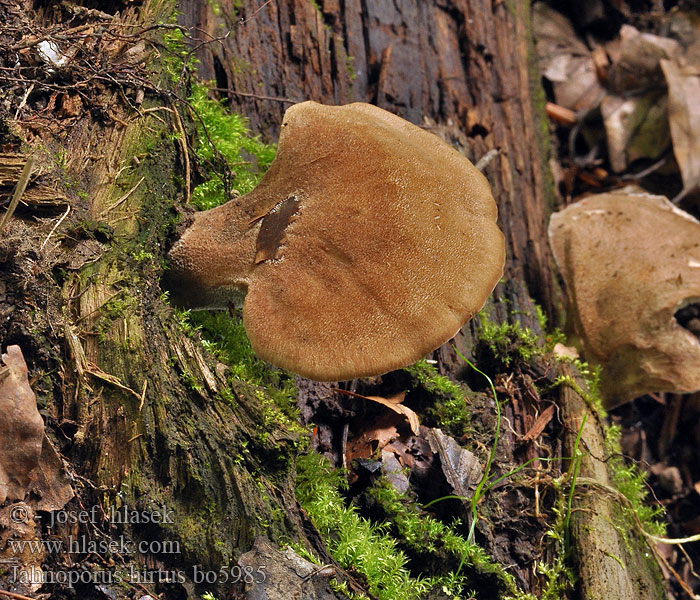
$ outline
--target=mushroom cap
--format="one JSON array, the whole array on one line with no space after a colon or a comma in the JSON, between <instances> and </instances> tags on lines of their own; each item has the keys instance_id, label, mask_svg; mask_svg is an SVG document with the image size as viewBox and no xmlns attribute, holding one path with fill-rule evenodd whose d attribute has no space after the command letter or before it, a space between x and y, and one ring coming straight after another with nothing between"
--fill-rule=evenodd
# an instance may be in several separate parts
<instances>
[{"instance_id":1,"label":"mushroom cap","mask_svg":"<svg viewBox=\"0 0 700 600\"><path fill-rule=\"evenodd\" d=\"M611 407L649 392L663 391L688 392L700 389L700 345L697 338L676 321L674 314L686 305L700 301L700 223L663 197L644 194L607 193L587 197L551 217L549 236L555 259L564 278L569 296L570 325L580 339L587 359L602 366L601 387L606 405Z\"/></svg>"},{"instance_id":2,"label":"mushroom cap","mask_svg":"<svg viewBox=\"0 0 700 600\"><path fill-rule=\"evenodd\" d=\"M249 271L206 276L209 287L236 281L248 287L243 310L244 325L256 354L268 361L315 380L340 380L380 374L418 360L447 340L480 309L503 273L504 237L496 225L497 208L486 179L463 155L431 134L382 109L362 103L331 107L305 101L285 111L276 159L256 189L239 200L214 209L230 230L235 229L250 247L254 231L255 247L248 250ZM248 227L232 226L233 212L245 210Z\"/></svg>"}]
</instances>

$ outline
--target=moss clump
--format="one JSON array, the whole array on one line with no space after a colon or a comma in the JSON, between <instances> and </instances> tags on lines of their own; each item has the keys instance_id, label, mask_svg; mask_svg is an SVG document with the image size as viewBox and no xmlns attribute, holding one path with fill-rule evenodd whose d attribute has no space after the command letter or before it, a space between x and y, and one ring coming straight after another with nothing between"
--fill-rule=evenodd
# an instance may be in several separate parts
<instances>
[{"instance_id":1,"label":"moss clump","mask_svg":"<svg viewBox=\"0 0 700 600\"><path fill-rule=\"evenodd\" d=\"M366 493L379 505L387 520L387 525L396 530L403 545L416 556L420 557L420 564L439 564L443 571L429 580L439 587L449 596L462 597L468 586L469 582L461 568L467 566L469 571L489 580L489 586L498 586L515 597L521 595L512 576L501 566L493 562L482 548L468 541L465 537L458 533L459 522L447 525L419 509L408 496L399 492L385 479L379 479Z\"/></svg>"},{"instance_id":2,"label":"moss clump","mask_svg":"<svg viewBox=\"0 0 700 600\"><path fill-rule=\"evenodd\" d=\"M467 393L464 388L444 376L439 374L435 366L424 360L422 360L402 370L411 376L415 383L415 387L421 387L430 395L432 403L423 409L424 424L440 427L458 437L462 436L468 431L470 419L470 412L467 401Z\"/></svg>"},{"instance_id":3,"label":"moss clump","mask_svg":"<svg viewBox=\"0 0 700 600\"><path fill-rule=\"evenodd\" d=\"M347 485L341 471L335 470L319 455L311 453L299 458L296 494L299 501L323 537L332 556L345 568L352 568L365 576L369 592L381 600L416 600L425 597L431 586L428 581L411 577L406 567L407 557L397 549L395 540L388 535L384 529L361 517L354 506L346 506L340 491Z\"/></svg>"},{"instance_id":4,"label":"moss clump","mask_svg":"<svg viewBox=\"0 0 700 600\"><path fill-rule=\"evenodd\" d=\"M194 152L204 170L203 181L192 190L192 204L202 211L224 203L230 199L232 194L245 194L254 188L275 157L276 145L263 143L259 137L251 134L246 117L227 109L222 102L210 98L207 86L194 81L186 101L194 114L195 134ZM180 29L174 28L163 35L163 73L170 85L183 86L185 77L196 65L196 61L184 41L184 35Z\"/></svg>"},{"instance_id":5,"label":"moss clump","mask_svg":"<svg viewBox=\"0 0 700 600\"><path fill-rule=\"evenodd\" d=\"M523 327L519 322L511 323L497 323L492 321L489 316L489 308L484 308L477 315L479 325L477 329L476 344L476 354L483 353L486 349L493 359L499 363L498 368L510 367L514 358L524 362L529 362L534 357L551 352L556 344L566 342L566 335L558 328L548 332L547 319L541 307L535 304L533 316L537 322L542 336L528 327Z\"/></svg>"},{"instance_id":6,"label":"moss clump","mask_svg":"<svg viewBox=\"0 0 700 600\"><path fill-rule=\"evenodd\" d=\"M526 363L535 356L543 353L545 349L538 336L529 328L524 328L518 323L494 323L480 312L480 326L478 330L478 342L486 346L490 351L494 358L498 360L506 367L510 366L515 355Z\"/></svg>"},{"instance_id":7,"label":"moss clump","mask_svg":"<svg viewBox=\"0 0 700 600\"><path fill-rule=\"evenodd\" d=\"M631 508L634 512L644 530L651 535L662 537L666 535L666 528L663 520L664 508L659 505L653 506L648 504L649 490L645 482L647 476L634 464L625 464L624 459L620 452L620 439L621 431L619 426L612 425L606 428L605 436L606 450L613 456L609 462L613 486L628 499Z\"/></svg>"},{"instance_id":8,"label":"moss clump","mask_svg":"<svg viewBox=\"0 0 700 600\"><path fill-rule=\"evenodd\" d=\"M400 600L426 597L431 590L440 590L439 597L476 598L473 587L479 582L470 580L469 574L486 583L491 598L494 587L501 590L500 596L505 600L534 600L534 596L521 592L511 575L501 566L491 560L483 549L468 542L457 530L460 524L446 525L415 506L411 499L395 490L386 480L380 480L367 490L368 496L384 519L384 523L376 524L362 517L354 506L347 506L341 493L347 486L342 471L333 469L320 455L311 453L298 460L297 497L321 534L331 554L344 568L352 568L365 576L369 592L382 600ZM399 549L400 544L414 556L414 569L425 571L427 566L438 573L415 574L409 571L407 555Z\"/></svg>"},{"instance_id":9,"label":"moss clump","mask_svg":"<svg viewBox=\"0 0 700 600\"><path fill-rule=\"evenodd\" d=\"M257 358L248 339L241 319L232 317L227 311L196 311L187 314L187 320L190 331L199 331L203 338L203 345L222 362L231 367L233 377L262 385L269 377L269 367L261 360Z\"/></svg>"},{"instance_id":10,"label":"moss clump","mask_svg":"<svg viewBox=\"0 0 700 600\"><path fill-rule=\"evenodd\" d=\"M207 180L194 188L192 195L192 204L200 210L212 208L224 203L230 199L226 176L220 173L230 172L235 189L230 191L239 194L245 194L254 188L275 157L276 145L263 143L258 137L251 134L245 117L227 110L220 102L210 99L206 87L200 84L195 84L189 101L197 116L197 130L195 152L200 161L213 167L209 169Z\"/></svg>"}]
</instances>

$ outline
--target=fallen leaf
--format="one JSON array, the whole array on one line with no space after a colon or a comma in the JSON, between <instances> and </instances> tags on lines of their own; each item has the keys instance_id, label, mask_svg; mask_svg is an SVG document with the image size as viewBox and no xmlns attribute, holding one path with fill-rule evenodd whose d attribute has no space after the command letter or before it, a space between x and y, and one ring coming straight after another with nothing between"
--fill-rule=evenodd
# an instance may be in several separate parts
<instances>
[{"instance_id":1,"label":"fallen leaf","mask_svg":"<svg viewBox=\"0 0 700 600\"><path fill-rule=\"evenodd\" d=\"M700 154L697 150L700 146L700 93L700 74L697 66L682 59L675 60L661 60L661 66L667 82L669 93L669 121L674 153L680 169L684 186L684 191L690 191L696 188L700 182Z\"/></svg>"},{"instance_id":2,"label":"fallen leaf","mask_svg":"<svg viewBox=\"0 0 700 600\"><path fill-rule=\"evenodd\" d=\"M32 480L29 486L32 492L31 504L35 511L41 511L48 512L62 509L75 495L64 467L63 461L48 437L44 435L42 451L38 466L32 473ZM34 501L34 496L38 497L39 501Z\"/></svg>"},{"instance_id":3,"label":"fallen leaf","mask_svg":"<svg viewBox=\"0 0 700 600\"><path fill-rule=\"evenodd\" d=\"M7 348L7 353L1 355L4 367L0 366L0 435L0 505L8 498L12 500L23 500L30 482L32 471L37 467L41 453L44 434L44 423L38 411L35 396L29 384L27 367L19 346L14 345Z\"/></svg>"},{"instance_id":4,"label":"fallen leaf","mask_svg":"<svg viewBox=\"0 0 700 600\"><path fill-rule=\"evenodd\" d=\"M537 55L542 67L543 74L552 83L555 99L557 104L574 111L586 111L598 103L603 91L597 76L596 65L587 46L577 35L570 21L563 15L543 3L536 3L533 7L533 27L535 34Z\"/></svg>"},{"instance_id":5,"label":"fallen leaf","mask_svg":"<svg viewBox=\"0 0 700 600\"><path fill-rule=\"evenodd\" d=\"M567 346L561 343L556 343L553 349L553 354L556 356L564 357L572 359L580 358L579 352L575 347L571 346Z\"/></svg>"},{"instance_id":6,"label":"fallen leaf","mask_svg":"<svg viewBox=\"0 0 700 600\"><path fill-rule=\"evenodd\" d=\"M354 459L368 459L373 457L376 453L395 440L399 438L399 434L395 422L396 416L392 413L387 413L371 423L362 423L366 427L357 433L353 438L348 440L346 455L347 464L350 465Z\"/></svg>"},{"instance_id":7,"label":"fallen leaf","mask_svg":"<svg viewBox=\"0 0 700 600\"><path fill-rule=\"evenodd\" d=\"M402 404L405 397L405 392L401 392L388 398L376 396L365 396L345 390L337 389L337 391L343 394L371 401L380 404L401 415L405 416L408 421L414 435L418 435L420 428L420 422L416 413Z\"/></svg>"},{"instance_id":8,"label":"fallen leaf","mask_svg":"<svg viewBox=\"0 0 700 600\"><path fill-rule=\"evenodd\" d=\"M658 159L671 144L671 135L668 122L667 99L662 92L653 91L643 95L625 98L607 94L601 102L601 114L604 121L610 162L613 171L618 173L623 171L636 160L641 158Z\"/></svg>"},{"instance_id":9,"label":"fallen leaf","mask_svg":"<svg viewBox=\"0 0 700 600\"><path fill-rule=\"evenodd\" d=\"M660 68L660 59L673 59L681 54L681 45L673 39L639 31L635 27L625 24L620 28L618 53L609 73L609 88L616 94L623 95L624 92L656 88L663 84L663 75Z\"/></svg>"},{"instance_id":10,"label":"fallen leaf","mask_svg":"<svg viewBox=\"0 0 700 600\"><path fill-rule=\"evenodd\" d=\"M467 498L471 496L472 491L481 479L483 474L483 470L480 461L472 452L460 446L458 442L437 428L432 428L428 433L427 438L432 451L439 454L443 472L447 481L453 489L455 494Z\"/></svg>"},{"instance_id":11,"label":"fallen leaf","mask_svg":"<svg viewBox=\"0 0 700 600\"><path fill-rule=\"evenodd\" d=\"M410 486L408 478L405 474L402 466L393 453L385 449L382 452L382 469L386 478L392 485L396 489L401 493L407 492Z\"/></svg>"}]
</instances>

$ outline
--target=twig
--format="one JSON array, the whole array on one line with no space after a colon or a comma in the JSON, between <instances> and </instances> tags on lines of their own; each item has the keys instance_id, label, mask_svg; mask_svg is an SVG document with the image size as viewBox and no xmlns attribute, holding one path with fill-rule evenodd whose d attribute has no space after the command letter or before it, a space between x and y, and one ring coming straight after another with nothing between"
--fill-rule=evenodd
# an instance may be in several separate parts
<instances>
[{"instance_id":1,"label":"twig","mask_svg":"<svg viewBox=\"0 0 700 600\"><path fill-rule=\"evenodd\" d=\"M92 363L88 363L88 367L86 372L101 380L106 382L125 392L129 393L140 400L141 396L131 388L125 385L115 376L103 371L96 365Z\"/></svg>"},{"instance_id":2,"label":"twig","mask_svg":"<svg viewBox=\"0 0 700 600\"><path fill-rule=\"evenodd\" d=\"M475 168L481 172L483 172L488 165L499 153L499 149L495 148L490 150L477 161Z\"/></svg>"},{"instance_id":3,"label":"twig","mask_svg":"<svg viewBox=\"0 0 700 600\"><path fill-rule=\"evenodd\" d=\"M577 123L576 113L573 111L564 107L551 102L547 102L545 107L547 115L548 116L562 125L571 126Z\"/></svg>"},{"instance_id":4,"label":"twig","mask_svg":"<svg viewBox=\"0 0 700 600\"><path fill-rule=\"evenodd\" d=\"M24 95L15 113L14 120L17 120L20 112L25 106L29 96L33 90L36 84L31 83Z\"/></svg>"},{"instance_id":5,"label":"twig","mask_svg":"<svg viewBox=\"0 0 700 600\"><path fill-rule=\"evenodd\" d=\"M0 595L3 595L10 598L17 600L34 600L33 598L23 595L15 593L2 590L0 590Z\"/></svg>"},{"instance_id":6,"label":"twig","mask_svg":"<svg viewBox=\"0 0 700 600\"><path fill-rule=\"evenodd\" d=\"M190 164L189 154L186 134L182 120L177 109L173 108L174 115L176 124L180 134L180 139L183 155L185 175L185 203L189 205L191 197L190 187L191 183Z\"/></svg>"},{"instance_id":7,"label":"twig","mask_svg":"<svg viewBox=\"0 0 700 600\"><path fill-rule=\"evenodd\" d=\"M40 247L41 251L50 238L70 212L71 209L70 204L64 213L57 222L49 233L45 240L42 243Z\"/></svg>"},{"instance_id":8,"label":"twig","mask_svg":"<svg viewBox=\"0 0 700 600\"><path fill-rule=\"evenodd\" d=\"M250 17L241 20L240 23L242 25L246 24L249 21L256 17L259 12L263 10L266 6L272 2L274 0L268 0L265 2L252 13Z\"/></svg>"},{"instance_id":9,"label":"twig","mask_svg":"<svg viewBox=\"0 0 700 600\"><path fill-rule=\"evenodd\" d=\"M143 176L136 185L120 198L113 204L102 212L101 215L104 216L118 206L128 199L131 194L136 190L145 179Z\"/></svg>"},{"instance_id":10,"label":"twig","mask_svg":"<svg viewBox=\"0 0 700 600\"><path fill-rule=\"evenodd\" d=\"M14 192L11 201L7 210L0 221L0 232L12 216L28 184L35 161L35 156L29 156L25 164Z\"/></svg>"},{"instance_id":11,"label":"twig","mask_svg":"<svg viewBox=\"0 0 700 600\"><path fill-rule=\"evenodd\" d=\"M225 92L238 96L254 98L254 99L275 101L285 103L293 104L297 103L297 101L282 97L269 96L265 95L260 95L252 93L242 92L237 91L230 88L209 88L214 91Z\"/></svg>"},{"instance_id":12,"label":"twig","mask_svg":"<svg viewBox=\"0 0 700 600\"><path fill-rule=\"evenodd\" d=\"M146 392L148 381L148 379L144 379L144 381L140 398L140 401L138 409L139 413L141 412L145 402Z\"/></svg>"}]
</instances>

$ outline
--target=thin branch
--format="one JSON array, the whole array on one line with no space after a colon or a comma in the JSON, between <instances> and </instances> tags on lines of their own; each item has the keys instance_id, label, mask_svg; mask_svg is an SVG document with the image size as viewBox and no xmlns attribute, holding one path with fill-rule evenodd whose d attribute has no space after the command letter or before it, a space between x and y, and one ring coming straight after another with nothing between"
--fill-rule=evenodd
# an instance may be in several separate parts
<instances>
[{"instance_id":1,"label":"thin branch","mask_svg":"<svg viewBox=\"0 0 700 600\"><path fill-rule=\"evenodd\" d=\"M271 96L254 94L254 93L241 92L230 88L208 88L214 91L225 92L234 95L244 97L248 97L261 100L267 100L280 102L284 103L295 104L299 102L288 98Z\"/></svg>"},{"instance_id":2,"label":"thin branch","mask_svg":"<svg viewBox=\"0 0 700 600\"><path fill-rule=\"evenodd\" d=\"M240 25L244 25L245 24L257 16L266 6L272 2L274 1L272 0L268 0L265 2L259 7L247 18L240 21Z\"/></svg>"},{"instance_id":3,"label":"thin branch","mask_svg":"<svg viewBox=\"0 0 700 600\"><path fill-rule=\"evenodd\" d=\"M104 216L120 205L129 198L129 197L141 184L145 179L143 176L136 185L114 203L103 211L102 210L101 216Z\"/></svg>"},{"instance_id":4,"label":"thin branch","mask_svg":"<svg viewBox=\"0 0 700 600\"><path fill-rule=\"evenodd\" d=\"M0 232L5 225L13 215L28 184L35 161L35 156L29 156L25 164L16 187L12 198L8 208L0 221Z\"/></svg>"},{"instance_id":5,"label":"thin branch","mask_svg":"<svg viewBox=\"0 0 700 600\"><path fill-rule=\"evenodd\" d=\"M48 235L41 245L40 249L41 251L53 234L67 216L71 209L70 204L64 213L57 222L49 233Z\"/></svg>"},{"instance_id":6,"label":"thin branch","mask_svg":"<svg viewBox=\"0 0 700 600\"><path fill-rule=\"evenodd\" d=\"M15 593L2 590L0 590L0 594L13 599L16 600L34 600L33 598L23 595Z\"/></svg>"}]
</instances>

